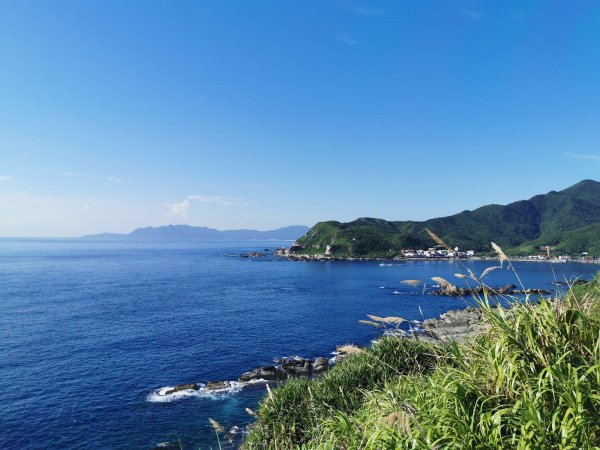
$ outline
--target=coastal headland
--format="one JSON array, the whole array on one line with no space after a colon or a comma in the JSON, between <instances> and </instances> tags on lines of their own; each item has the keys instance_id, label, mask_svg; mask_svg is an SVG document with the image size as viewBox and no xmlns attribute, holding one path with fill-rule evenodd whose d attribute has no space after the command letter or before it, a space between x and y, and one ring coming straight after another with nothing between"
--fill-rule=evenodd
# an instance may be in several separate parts
<instances>
[{"instance_id":1,"label":"coastal headland","mask_svg":"<svg viewBox=\"0 0 600 450\"><path fill-rule=\"evenodd\" d=\"M561 191L554 191L505 205L487 205L472 211L464 211L454 215L422 221L390 221L373 218L360 218L350 222L326 221L315 224L288 249L280 253L293 259L342 260L425 258L467 258L477 256L491 256L490 242L496 242L510 257L521 257L531 260L547 259L555 261L572 260L594 261L600 259L600 183L592 180L585 180ZM433 233L449 245L433 244L429 232Z\"/></svg>"}]
</instances>

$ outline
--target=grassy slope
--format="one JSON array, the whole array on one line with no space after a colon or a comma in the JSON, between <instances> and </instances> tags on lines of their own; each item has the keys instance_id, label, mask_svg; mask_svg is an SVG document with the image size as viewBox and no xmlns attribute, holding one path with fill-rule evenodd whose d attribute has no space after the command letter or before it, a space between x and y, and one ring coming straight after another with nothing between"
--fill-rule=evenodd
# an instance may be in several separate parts
<instances>
[{"instance_id":1,"label":"grassy slope","mask_svg":"<svg viewBox=\"0 0 600 450\"><path fill-rule=\"evenodd\" d=\"M591 303L590 314L600 319L600 273L598 273L593 281L587 284L573 287L570 291L570 294L583 301L587 301Z\"/></svg>"},{"instance_id":2,"label":"grassy slope","mask_svg":"<svg viewBox=\"0 0 600 450\"><path fill-rule=\"evenodd\" d=\"M426 248L431 244L423 229L429 228L445 240L464 249L482 251L489 248L489 242L494 241L506 249L514 249L518 252L530 252L541 245L558 245L558 250L573 253L585 251L600 256L600 183L586 180L560 192L553 192L503 206L490 205L471 211L464 211L456 215L419 222L391 222L380 219L364 218L348 223L331 221L318 223L299 241L306 249L306 253L323 253L327 245L332 245L339 256L394 256L403 248Z\"/></svg>"},{"instance_id":3,"label":"grassy slope","mask_svg":"<svg viewBox=\"0 0 600 450\"><path fill-rule=\"evenodd\" d=\"M583 449L600 447L600 281L572 290L564 302L554 303L543 301L537 306L526 305L513 308L510 318L502 311L485 307L491 330L468 344L433 347L413 340L388 338L343 362L322 378L314 381L299 380L286 383L263 401L259 409L256 427L244 444L247 449L328 448L378 449L413 448L564 448Z\"/></svg>"}]
</instances>

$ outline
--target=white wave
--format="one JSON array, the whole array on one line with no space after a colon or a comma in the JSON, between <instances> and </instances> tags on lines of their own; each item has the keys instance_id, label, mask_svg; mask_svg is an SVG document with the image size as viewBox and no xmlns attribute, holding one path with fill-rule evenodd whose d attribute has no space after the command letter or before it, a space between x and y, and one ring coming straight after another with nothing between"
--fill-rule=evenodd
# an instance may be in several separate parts
<instances>
[{"instance_id":1,"label":"white wave","mask_svg":"<svg viewBox=\"0 0 600 450\"><path fill-rule=\"evenodd\" d=\"M379 289L385 289L385 286L379 286Z\"/></svg>"},{"instance_id":2,"label":"white wave","mask_svg":"<svg viewBox=\"0 0 600 450\"><path fill-rule=\"evenodd\" d=\"M236 381L229 381L229 386L222 389L213 389L207 392L204 387L202 396L215 398L220 396L227 395L239 392L242 388L244 384Z\"/></svg>"},{"instance_id":3,"label":"white wave","mask_svg":"<svg viewBox=\"0 0 600 450\"><path fill-rule=\"evenodd\" d=\"M175 388L172 386L167 386L154 391L150 393L147 397L147 401L152 402L161 403L165 402L169 402L180 399L190 397L201 397L201 392L205 387L205 385L201 384L198 390L190 389L183 390L167 394L168 391Z\"/></svg>"},{"instance_id":4,"label":"white wave","mask_svg":"<svg viewBox=\"0 0 600 450\"><path fill-rule=\"evenodd\" d=\"M271 381L264 379L260 378L262 379L255 379L245 382L231 382L239 384L241 389L245 388L244 387L253 385L258 384L265 384L270 382L272 383L276 382L272 380Z\"/></svg>"},{"instance_id":5,"label":"white wave","mask_svg":"<svg viewBox=\"0 0 600 450\"><path fill-rule=\"evenodd\" d=\"M168 391L175 387L169 386L163 387L152 392L147 397L147 401L155 403L164 403L191 397L217 399L234 394L240 391L246 386L253 384L266 382L266 380L251 380L253 381L246 382L228 381L228 386L221 389L215 389L207 390L206 385L202 383L199 384L199 390L187 389L167 394Z\"/></svg>"},{"instance_id":6,"label":"white wave","mask_svg":"<svg viewBox=\"0 0 600 450\"><path fill-rule=\"evenodd\" d=\"M384 336L399 337L403 337L407 336L407 332L403 330L399 329L396 329L392 330L386 330L383 334Z\"/></svg>"},{"instance_id":7,"label":"white wave","mask_svg":"<svg viewBox=\"0 0 600 450\"><path fill-rule=\"evenodd\" d=\"M293 361L300 361L306 359L302 357L297 355L293 355L295 356L289 356L274 358L273 361L276 365L279 365L286 362Z\"/></svg>"}]
</instances>

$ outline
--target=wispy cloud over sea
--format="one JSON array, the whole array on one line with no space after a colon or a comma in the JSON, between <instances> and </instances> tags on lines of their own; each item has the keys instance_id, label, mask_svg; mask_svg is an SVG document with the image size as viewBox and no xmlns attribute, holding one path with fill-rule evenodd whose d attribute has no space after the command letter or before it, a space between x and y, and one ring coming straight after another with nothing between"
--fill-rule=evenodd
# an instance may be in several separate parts
<instances>
[{"instance_id":1,"label":"wispy cloud over sea","mask_svg":"<svg viewBox=\"0 0 600 450\"><path fill-rule=\"evenodd\" d=\"M577 160L583 160L600 162L600 154L589 154L571 153L567 153L566 156L567 158Z\"/></svg>"},{"instance_id":2,"label":"wispy cloud over sea","mask_svg":"<svg viewBox=\"0 0 600 450\"><path fill-rule=\"evenodd\" d=\"M359 15L376 16L383 16L387 14L385 10L377 8L367 7L356 5L352 5L349 7L352 12Z\"/></svg>"},{"instance_id":3,"label":"wispy cloud over sea","mask_svg":"<svg viewBox=\"0 0 600 450\"><path fill-rule=\"evenodd\" d=\"M336 36L336 40L337 40L342 43L349 45L357 45L361 42L355 39L347 33L338 33Z\"/></svg>"}]
</instances>

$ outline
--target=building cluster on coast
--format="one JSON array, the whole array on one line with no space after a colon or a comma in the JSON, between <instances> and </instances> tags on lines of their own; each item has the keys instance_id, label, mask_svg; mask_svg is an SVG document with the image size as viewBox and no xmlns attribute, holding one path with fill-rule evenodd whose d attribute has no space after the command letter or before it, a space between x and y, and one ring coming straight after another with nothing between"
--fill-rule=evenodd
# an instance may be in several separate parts
<instances>
[{"instance_id":1,"label":"building cluster on coast","mask_svg":"<svg viewBox=\"0 0 600 450\"><path fill-rule=\"evenodd\" d=\"M360 258L344 257L341 259L392 259L396 260L405 259L464 259L473 258L475 254L474 250L462 251L457 247L453 249L449 249L434 247L426 249L409 249L401 250L399 255L387 258ZM305 253L305 248L297 244L293 244L290 248L278 248L275 253L278 256L282 256L289 257L293 259L338 259L341 257L335 254L331 246L327 246L324 253L314 254Z\"/></svg>"},{"instance_id":2,"label":"building cluster on coast","mask_svg":"<svg viewBox=\"0 0 600 450\"><path fill-rule=\"evenodd\" d=\"M536 254L524 256L518 256L511 259L519 261L544 261L556 263L579 262L583 263L600 264L600 258L595 258L591 256L585 252L580 255L567 255L549 256L545 254Z\"/></svg>"},{"instance_id":3,"label":"building cluster on coast","mask_svg":"<svg viewBox=\"0 0 600 450\"><path fill-rule=\"evenodd\" d=\"M328 245L323 253L307 253L305 248L297 243L288 248L283 247L276 250L274 255L300 260L364 260L387 259L399 260L408 259L485 259L485 256L477 256L474 250L461 251L457 246L453 249L446 249L439 246L425 249L405 249L400 251L396 256L391 257L353 257L337 255L333 249ZM595 264L600 264L600 258L595 258L591 256L586 252L576 255L552 255L547 253L534 254L523 256L516 256L510 258L519 261L543 261L555 263L580 262Z\"/></svg>"},{"instance_id":4,"label":"building cluster on coast","mask_svg":"<svg viewBox=\"0 0 600 450\"><path fill-rule=\"evenodd\" d=\"M600 264L600 258L595 258L587 252L584 252L576 254L555 254L555 247L549 246L539 246L539 253L516 257L514 259L522 261L546 261L558 263L575 262L583 262L595 264Z\"/></svg>"},{"instance_id":5,"label":"building cluster on coast","mask_svg":"<svg viewBox=\"0 0 600 450\"><path fill-rule=\"evenodd\" d=\"M475 256L474 250L460 251L458 247L456 247L451 250L436 248L429 248L426 250L402 250L401 254L402 253L405 258L458 258L463 259L470 258Z\"/></svg>"}]
</instances>

